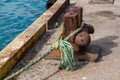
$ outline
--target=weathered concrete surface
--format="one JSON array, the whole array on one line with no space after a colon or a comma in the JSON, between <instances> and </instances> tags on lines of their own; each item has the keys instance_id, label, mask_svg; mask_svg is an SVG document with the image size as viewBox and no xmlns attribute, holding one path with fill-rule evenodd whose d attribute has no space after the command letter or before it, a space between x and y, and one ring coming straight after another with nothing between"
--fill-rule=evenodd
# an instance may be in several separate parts
<instances>
[{"instance_id":1,"label":"weathered concrete surface","mask_svg":"<svg viewBox=\"0 0 120 80\"><path fill-rule=\"evenodd\" d=\"M79 6L83 6L84 10L84 19L86 22L87 23L92 24L95 28L95 32L92 36L91 34L92 40L92 44L97 44L101 46L102 48L102 56L103 56L100 62L96 63L88 63L80 62L80 65L79 65L77 70L72 72L70 71L66 71L62 70L60 71L58 70L59 62L60 61L50 60L43 60L39 62L33 66L29 68L30 69L24 72L15 79L20 80L120 80L120 0L115 0L115 1L114 5L96 4L92 5L88 4L88 1L90 0L71 0L71 4L74 4ZM30 60L44 52L50 48L50 44L56 40L56 38L60 32L59 28L55 29L46 33L43 37L42 41L40 40L27 54L20 62L13 71L15 71L20 68L27 64ZM43 43L42 45L40 44Z\"/></svg>"},{"instance_id":2,"label":"weathered concrete surface","mask_svg":"<svg viewBox=\"0 0 120 80\"><path fill-rule=\"evenodd\" d=\"M9 44L0 52L0 80L5 76L6 76L6 75L16 64L23 56L31 47L32 45L33 47L34 43L36 43L39 38L41 38L41 36L47 31L45 30L49 28L47 27L51 24L50 23L54 21L55 23L56 18L58 18L61 14L64 8L65 9L69 4L69 0L64 0L60 1L60 0L58 1L50 8L45 12L34 22L25 30L19 35Z\"/></svg>"}]
</instances>

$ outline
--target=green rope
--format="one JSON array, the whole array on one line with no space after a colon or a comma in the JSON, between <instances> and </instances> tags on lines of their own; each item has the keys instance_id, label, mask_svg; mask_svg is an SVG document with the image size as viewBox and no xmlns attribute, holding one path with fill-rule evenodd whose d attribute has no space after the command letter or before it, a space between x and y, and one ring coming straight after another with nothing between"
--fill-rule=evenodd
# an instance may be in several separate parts
<instances>
[{"instance_id":1,"label":"green rope","mask_svg":"<svg viewBox=\"0 0 120 80\"><path fill-rule=\"evenodd\" d=\"M77 60L74 55L74 50L72 45L67 41L60 39L59 48L61 52L63 55L61 55L61 59L60 68L68 70L75 70L75 65L77 64Z\"/></svg>"},{"instance_id":2,"label":"green rope","mask_svg":"<svg viewBox=\"0 0 120 80\"><path fill-rule=\"evenodd\" d=\"M53 48L51 49L45 53L36 58L31 62L21 69L9 76L4 79L5 80L9 80L13 78L18 75L24 71L25 71L30 67L36 63L41 60L49 54L55 49Z\"/></svg>"},{"instance_id":3,"label":"green rope","mask_svg":"<svg viewBox=\"0 0 120 80\"><path fill-rule=\"evenodd\" d=\"M26 66L16 72L7 77L4 80L9 80L20 74L21 73L29 68L30 67L47 56L46 56L49 55L54 49L57 49L59 46L57 46L59 41L56 42L56 43L54 43L54 46L48 51L46 53L43 54L34 59L33 61L28 64ZM72 52L72 51L69 50L69 49L72 49L70 48L68 49L69 51L67 52L67 54L64 54L66 58L64 58L64 59L62 58L63 60L61 61L61 66L60 67L66 69L66 70L70 70L71 69L71 70L74 70L74 65L73 64L71 64L71 62L75 63L75 58L73 58L73 53L71 55L68 54L69 53L69 51ZM67 47L67 48L70 47L70 44L66 42L65 41L69 40L70 37L74 36L77 33L82 30L84 23L83 21L81 25L80 28L79 28L65 38L64 41L61 42L62 43L65 44L65 45L62 45L61 51L64 48L64 49L67 49L65 47ZM66 59L68 58L68 59L70 62L66 62ZM62 52L67 51L67 50L63 50ZM64 66L64 64L66 65L68 65L67 67ZM65 61L65 63L62 63L63 61ZM73 59L70 60L70 58L73 58ZM68 46L66 46L66 43ZM68 56L67 58L66 56ZM72 57L71 57L72 56ZM68 57L69 57L69 58ZM70 65L70 66L69 66ZM65 68L64 67L65 67Z\"/></svg>"}]
</instances>

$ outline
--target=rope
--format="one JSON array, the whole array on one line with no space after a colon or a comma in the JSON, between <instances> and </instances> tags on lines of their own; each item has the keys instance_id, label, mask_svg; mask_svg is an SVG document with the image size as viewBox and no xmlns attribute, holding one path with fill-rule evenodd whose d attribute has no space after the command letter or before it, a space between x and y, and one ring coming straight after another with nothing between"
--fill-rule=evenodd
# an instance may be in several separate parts
<instances>
[{"instance_id":1,"label":"rope","mask_svg":"<svg viewBox=\"0 0 120 80\"><path fill-rule=\"evenodd\" d=\"M59 48L61 52L61 58L60 67L58 68L69 70L75 70L75 65L77 64L77 60L75 56L74 55L74 50L72 45L67 41L60 39Z\"/></svg>"},{"instance_id":2,"label":"rope","mask_svg":"<svg viewBox=\"0 0 120 80\"><path fill-rule=\"evenodd\" d=\"M58 48L59 47L58 44L59 41L58 40L55 44L54 42L54 46L52 46L52 48L48 51L34 59L34 60L21 69L14 73L4 79L5 80L9 80L13 78L18 75L24 71L25 71L30 67L36 63L44 58L52 52L53 50ZM74 36L75 34L82 30L83 26L84 26L84 22L82 22L81 26L79 27L81 28L79 28L69 35L64 39L63 43L62 42L60 43L65 44L67 43L64 41L68 41L70 37ZM66 67L64 65L64 63L62 63L64 61L66 61L64 57L64 60L62 57L63 61L62 59L61 64L61 66L59 67L64 68L64 66L66 69L67 70L71 69L74 70L74 66L75 65L71 64L71 62L65 62L68 64L65 64L69 66L68 67ZM69 59L67 60L71 61L74 63L75 63L75 60L73 57L73 53L72 53L69 57ZM68 42L67 44L69 44L67 47L67 48L71 46L70 45ZM68 56L69 54L68 55L69 50L66 55L65 53L64 55ZM73 59L70 60L70 58L71 55L72 57L71 58L73 58ZM61 52L62 50L64 48L61 48ZM64 47L66 47L65 45ZM65 51L67 51L66 49ZM68 65L72 65L70 66ZM63 46L64 45L62 45L62 46ZM70 47L70 49L71 49L71 48ZM66 56L66 58L67 58L67 57Z\"/></svg>"}]
</instances>

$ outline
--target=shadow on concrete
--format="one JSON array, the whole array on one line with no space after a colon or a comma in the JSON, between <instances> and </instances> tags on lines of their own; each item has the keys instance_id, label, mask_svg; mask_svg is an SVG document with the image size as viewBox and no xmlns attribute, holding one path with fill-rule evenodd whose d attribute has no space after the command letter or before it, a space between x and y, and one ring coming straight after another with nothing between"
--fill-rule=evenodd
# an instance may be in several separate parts
<instances>
[{"instance_id":1,"label":"shadow on concrete","mask_svg":"<svg viewBox=\"0 0 120 80\"><path fill-rule=\"evenodd\" d=\"M53 34L55 33L62 23L62 21L58 22L61 23L57 26L59 27L56 27L45 32L41 38L39 39L38 40L32 47L27 53L26 51L26 53L23 57L17 64L8 74L7 76L8 76L14 72L15 72L26 66L31 60L35 58L44 46L48 46L52 44L50 43L46 44L46 43ZM52 27L52 25L49 25L49 27ZM60 18L61 20L61 15Z\"/></svg>"},{"instance_id":2,"label":"shadow on concrete","mask_svg":"<svg viewBox=\"0 0 120 80\"><path fill-rule=\"evenodd\" d=\"M61 22L65 21L64 20L64 15L65 13L69 11L69 8L75 5L77 3L73 3L69 5L66 9L62 11L63 14L61 15L60 16L60 17L55 19L53 23L52 21L49 25L50 25L49 29L52 30L50 29L55 29L56 28L62 24Z\"/></svg>"},{"instance_id":3,"label":"shadow on concrete","mask_svg":"<svg viewBox=\"0 0 120 80\"><path fill-rule=\"evenodd\" d=\"M108 37L101 38L97 40L91 42L91 45L97 46L98 48L98 45L101 49L100 54L98 60L99 58L98 62L101 61L102 61L102 57L109 55L113 52L112 51L111 49L115 47L117 47L118 44L113 41L119 38L117 37L119 36L106 36ZM83 62L78 62L80 63L76 66L77 68L78 69L79 69L85 66L90 62L88 61L81 61Z\"/></svg>"},{"instance_id":4,"label":"shadow on concrete","mask_svg":"<svg viewBox=\"0 0 120 80\"><path fill-rule=\"evenodd\" d=\"M49 31L48 31L45 33L44 34L32 47L27 53L26 51L26 53L23 57L17 64L8 74L7 76L8 76L14 72L15 72L26 66L31 60L35 58L37 54L41 51L42 48L49 39L50 38L52 34L55 34L53 33L57 30L51 30Z\"/></svg>"},{"instance_id":5,"label":"shadow on concrete","mask_svg":"<svg viewBox=\"0 0 120 80\"><path fill-rule=\"evenodd\" d=\"M48 40L50 37L55 31L56 30L52 30L47 32L43 35L42 40L41 39L32 47L34 48L30 48L32 49L27 53L26 54L24 57L15 67L10 73L11 74L13 72L15 72L19 70L28 64L28 62L34 58L40 51L44 45ZM117 47L117 43L114 42L114 40L115 40L119 37L117 36L106 36L108 37L101 38L97 40L91 42L91 44L97 45L101 46L102 50L101 55L101 57L106 56L112 53L111 47L112 48ZM80 62L78 66L77 64L78 69L79 69L87 65L89 62ZM44 79L42 80L47 80L49 78L53 76L57 73L61 71L59 70L55 72L50 75ZM76 4L72 4L71 6L75 5Z\"/></svg>"},{"instance_id":6,"label":"shadow on concrete","mask_svg":"<svg viewBox=\"0 0 120 80\"><path fill-rule=\"evenodd\" d=\"M95 44L101 47L102 49L101 56L106 56L112 53L111 47L112 48L117 47L118 44L113 41L119 38L118 37L118 36L108 36L94 41L92 41L92 44Z\"/></svg>"},{"instance_id":7,"label":"shadow on concrete","mask_svg":"<svg viewBox=\"0 0 120 80\"><path fill-rule=\"evenodd\" d=\"M70 6L74 6L75 4L74 2L73 4L69 4L71 5L66 9L62 11L64 12L61 13L63 13L56 21L56 22L48 26L51 28L41 37L43 39L39 39L37 43L34 44L36 45L32 45L34 46L30 49L31 50L27 52L24 56L17 64L13 69L14 70L11 70L7 76L8 76L14 72L15 72L26 66L32 59L36 57L36 55L40 52L42 48L49 39L50 38L53 33L54 35L54 33L58 27L62 24L64 13L66 13L68 10ZM54 72L53 74L52 74L46 78L46 79L55 74ZM59 24L56 24L57 21ZM58 70L56 73L59 72ZM50 45L52 44L47 44Z\"/></svg>"},{"instance_id":8,"label":"shadow on concrete","mask_svg":"<svg viewBox=\"0 0 120 80\"><path fill-rule=\"evenodd\" d=\"M49 76L45 78L42 80L47 80L51 77L55 75L62 70L60 70L60 69L56 71L55 72L49 75L47 75Z\"/></svg>"},{"instance_id":9,"label":"shadow on concrete","mask_svg":"<svg viewBox=\"0 0 120 80\"><path fill-rule=\"evenodd\" d=\"M108 37L101 38L97 40L91 42L91 45L93 45L101 47L101 51L102 49L101 54L99 59L101 59L98 61L101 61L103 56L106 56L112 53L111 47L112 48L117 47L117 43L114 42L114 40L115 40L119 37L117 36L106 36ZM76 70L79 69L83 68L85 66L90 62L88 61L82 61L77 64L79 65L76 65ZM48 80L48 79L56 74L62 70L59 70L55 72L44 79L42 80Z\"/></svg>"}]
</instances>

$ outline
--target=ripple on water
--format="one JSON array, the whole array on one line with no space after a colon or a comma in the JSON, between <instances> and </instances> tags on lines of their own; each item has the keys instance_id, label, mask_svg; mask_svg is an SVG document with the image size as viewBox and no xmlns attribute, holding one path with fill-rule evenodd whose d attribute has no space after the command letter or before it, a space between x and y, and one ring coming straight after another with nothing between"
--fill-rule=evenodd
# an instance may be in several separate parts
<instances>
[{"instance_id":1,"label":"ripple on water","mask_svg":"<svg viewBox=\"0 0 120 80\"><path fill-rule=\"evenodd\" d=\"M45 8L45 4L47 0L0 0L0 45L1 43L0 47L0 51L1 50L8 44L19 34L24 30L34 21L46 10Z\"/></svg>"}]
</instances>

